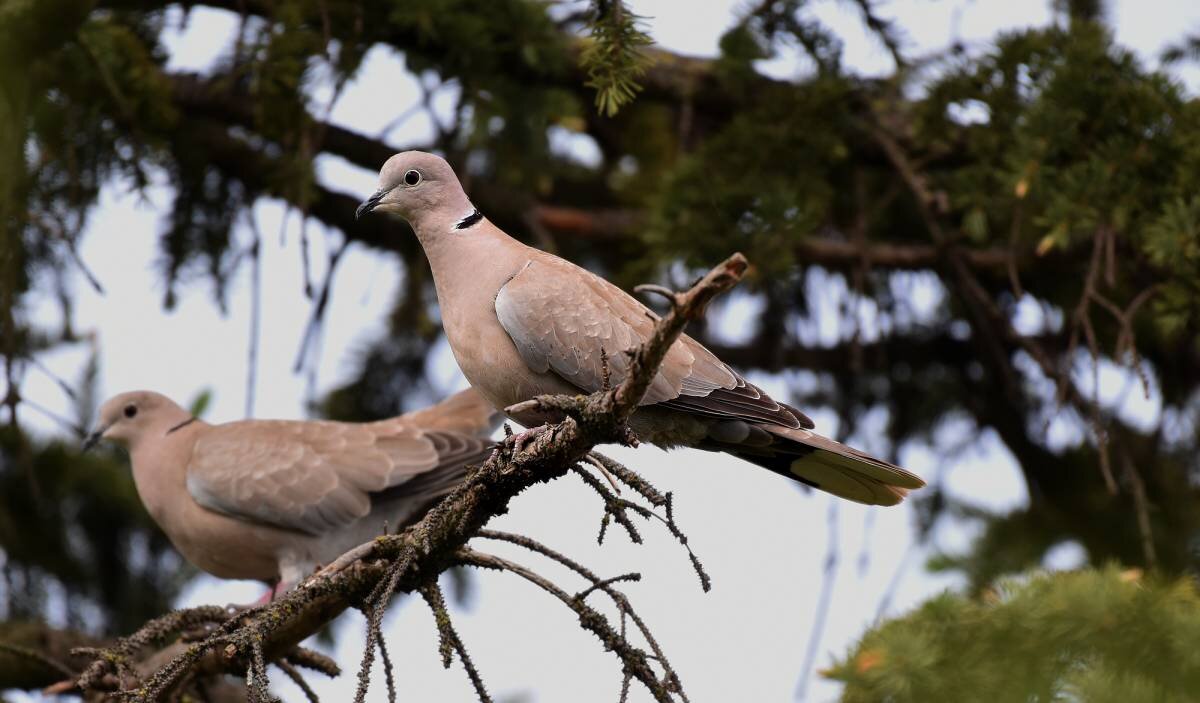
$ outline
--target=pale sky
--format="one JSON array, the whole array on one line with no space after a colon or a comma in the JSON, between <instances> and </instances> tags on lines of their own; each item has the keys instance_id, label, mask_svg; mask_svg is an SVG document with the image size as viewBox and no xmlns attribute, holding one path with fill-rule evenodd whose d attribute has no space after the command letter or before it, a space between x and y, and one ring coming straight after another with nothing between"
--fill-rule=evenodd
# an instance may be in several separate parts
<instances>
[{"instance_id":1,"label":"pale sky","mask_svg":"<svg viewBox=\"0 0 1200 703\"><path fill-rule=\"evenodd\" d=\"M624 587L676 667L693 701L792 700L812 625L831 531L837 548L834 597L816 663L819 670L844 653L876 616L882 596L899 574L888 614L900 613L962 579L925 574L922 565L931 549L913 546L911 506L877 510L841 501L831 519L829 495L800 492L793 483L728 457L693 451L664 452L650 447L610 452L676 495L677 517L714 581L713 592L703 595L683 551L662 531L646 526L647 545L635 546L613 529L604 548L594 544L602 509L596 497L569 477L526 492L491 527L524 533L571 555L604 576L641 570L644 580ZM121 184L109 184L91 220L80 253L107 290L99 296L76 276L76 327L93 330L101 352L103 396L140 387L158 390L186 403L206 388L215 394L206 419L219 422L244 417L249 319L249 270L243 268L229 285L230 311L223 317L212 301L207 281L182 288L176 311L162 311L156 247L171 195L165 187L152 188L145 203ZM456 625L497 701L613 701L621 683L617 664L559 603L513 576L478 573L470 605L455 610ZM279 201L261 202L254 211L263 240L263 313L255 417L305 417L306 380L290 371L312 305L302 297L298 217L285 218ZM402 275L395 257L351 246L339 267L320 353L318 395L351 377L356 353L385 331L384 319ZM881 15L900 18L910 53L926 53L957 39L979 50L1000 30L1048 23L1047 0L896 0L880 5ZM460 666L441 670L433 622L421 601L403 600L389 612L385 629L403 700L473 700L470 685ZM930 448L906 447L901 463L928 478L943 475L950 493L994 510L1011 510L1028 500L1011 457L994 435L986 434L972 452L950 465L938 465ZM418 98L414 83L395 54L378 48L333 111L333 121L373 135ZM690 55L712 55L739 2L633 2L658 44ZM1200 27L1200 4L1180 0L1120 0L1109 11L1118 39L1152 61L1164 44ZM172 68L205 69L228 49L234 15L198 7L184 32L171 31ZM864 72L886 72L891 62L876 41L865 34L850 3L818 2L818 12L846 41L846 63ZM342 700L352 690L365 632L361 616L352 613L340 622L336 657L348 672L335 682L312 676L313 686L329 700ZM201 577L187 589L178 606L248 601L261 595L261 585ZM344 192L366 195L374 189L375 175L328 157L319 162L321 180ZM30 369L21 393L65 415L69 405L48 375ZM466 385L444 345L428 361L428 373L443 393ZM964 550L977 530L971 525L944 520L933 541L943 550ZM75 347L39 357L47 367L74 380L88 351ZM542 569L576 589L566 574L515 549L477 541L475 545ZM397 146L421 142L431 125L422 114L388 137ZM806 70L803 62L785 54L766 66L774 76L794 77ZM746 297L735 298L719 319L720 329L737 334ZM1124 414L1151 418L1159 411L1156 395L1147 401L1132 392ZM311 222L314 275L319 281L325 258L324 229ZM877 448L879 423L869 418L850 436L860 446ZM808 687L808 700L832 700L839 687L816 676ZM1077 545L1061 545L1047 566L1070 567L1082 557ZM29 312L49 327L59 313L47 294ZM812 334L822 340L837 332L833 302ZM25 409L21 419L44 434L61 432L53 423ZM833 435L837 424L831 413L816 412L817 428ZM284 700L299 700L299 691L272 671ZM774 394L787 392L781 378L752 377ZM1105 394L1113 396L1123 374L1105 370ZM382 676L378 676L369 700L386 700ZM951 442L959 431L949 422L938 441ZM631 701L651 700L635 683ZM1070 438L1070 423L1060 423L1055 435ZM1181 74L1195 89L1196 71Z\"/></svg>"}]
</instances>

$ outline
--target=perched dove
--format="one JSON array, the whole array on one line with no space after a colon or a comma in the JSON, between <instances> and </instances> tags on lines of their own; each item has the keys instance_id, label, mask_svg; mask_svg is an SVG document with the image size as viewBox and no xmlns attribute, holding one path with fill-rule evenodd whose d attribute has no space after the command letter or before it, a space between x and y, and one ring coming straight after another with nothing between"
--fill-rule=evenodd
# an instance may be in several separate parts
<instances>
[{"instance_id":1,"label":"perched dove","mask_svg":"<svg viewBox=\"0 0 1200 703\"><path fill-rule=\"evenodd\" d=\"M650 335L657 315L615 285L564 260L518 242L489 222L471 203L450 166L436 155L412 151L391 156L381 171L378 190L358 208L358 216L374 210L408 220L429 258L448 341L465 376L493 405L502 409L541 394L593 392L602 387L601 351L605 350L614 384L626 374L629 361L623 351L634 348ZM812 432L813 424L801 411L773 400L685 334L675 342L630 423L639 438L664 447L687 446L728 453L840 497L867 504L894 505L924 481L908 471ZM529 414L513 418L529 427L546 419Z\"/></svg>"},{"instance_id":2,"label":"perched dove","mask_svg":"<svg viewBox=\"0 0 1200 703\"><path fill-rule=\"evenodd\" d=\"M255 579L292 586L319 565L329 563L346 550L420 517L433 501L452 490L464 477L466 464L483 462L495 444L487 438L501 417L474 390L462 391L429 408L382 421L363 423L320 421L249 420L213 425L199 420L165 396L146 390L115 395L100 408L99 424L84 446L107 438L128 448L138 494L150 513L184 557L202 569L222 578Z\"/></svg>"}]
</instances>

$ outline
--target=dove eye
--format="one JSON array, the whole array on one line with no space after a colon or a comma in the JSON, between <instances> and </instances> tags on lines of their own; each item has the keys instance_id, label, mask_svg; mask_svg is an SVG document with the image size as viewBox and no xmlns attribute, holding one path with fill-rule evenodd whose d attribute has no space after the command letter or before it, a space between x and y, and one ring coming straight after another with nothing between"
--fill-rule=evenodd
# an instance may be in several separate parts
<instances>
[{"instance_id":1,"label":"dove eye","mask_svg":"<svg viewBox=\"0 0 1200 703\"><path fill-rule=\"evenodd\" d=\"M123 411L126 418L132 418L136 416L138 411L137 407L132 404L126 405Z\"/></svg>"},{"instance_id":2,"label":"dove eye","mask_svg":"<svg viewBox=\"0 0 1200 703\"><path fill-rule=\"evenodd\" d=\"M404 174L403 179L408 186L414 186L421 182L422 176L417 170L409 170Z\"/></svg>"}]
</instances>

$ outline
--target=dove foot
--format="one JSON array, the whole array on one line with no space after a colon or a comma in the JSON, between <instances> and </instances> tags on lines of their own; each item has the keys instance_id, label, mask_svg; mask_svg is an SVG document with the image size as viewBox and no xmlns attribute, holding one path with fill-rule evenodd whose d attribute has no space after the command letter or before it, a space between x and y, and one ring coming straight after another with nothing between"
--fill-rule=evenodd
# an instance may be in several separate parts
<instances>
[{"instance_id":1,"label":"dove foot","mask_svg":"<svg viewBox=\"0 0 1200 703\"><path fill-rule=\"evenodd\" d=\"M277 598L281 596L293 587L296 582L282 579L272 582L268 582L269 589L253 603L247 604L229 604L225 607L235 612L247 609L266 605L270 604Z\"/></svg>"},{"instance_id":2,"label":"dove foot","mask_svg":"<svg viewBox=\"0 0 1200 703\"><path fill-rule=\"evenodd\" d=\"M544 424L536 427L525 430L512 436L512 445L514 453L522 452L531 441L538 436L541 431L548 427Z\"/></svg>"}]
</instances>

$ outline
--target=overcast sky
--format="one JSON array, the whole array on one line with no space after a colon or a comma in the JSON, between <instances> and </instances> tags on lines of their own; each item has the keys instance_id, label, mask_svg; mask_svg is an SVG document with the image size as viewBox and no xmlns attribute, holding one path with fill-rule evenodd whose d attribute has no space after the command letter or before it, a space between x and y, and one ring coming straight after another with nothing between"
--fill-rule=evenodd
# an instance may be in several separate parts
<instances>
[{"instance_id":1,"label":"overcast sky","mask_svg":"<svg viewBox=\"0 0 1200 703\"><path fill-rule=\"evenodd\" d=\"M613 449L612 454L675 493L678 519L714 580L713 592L703 595L683 551L652 525L644 530L648 543L637 547L613 530L605 547L594 544L601 511L597 498L568 478L524 493L493 526L530 535L573 556L605 576L640 570L645 579L625 588L660 640L694 702L792 699L810 634L830 541L835 547L835 591L815 668L821 669L846 650L875 617L890 583L897 587L886 613L899 613L960 579L926 574L921 566L931 549L912 546L912 508L873 509L841 502L832 513L830 496L802 492L791 482L725 456L645 447L637 450ZM250 304L248 269L241 270L229 287L230 309L222 316L205 281L186 287L174 312L164 312L156 246L171 197L166 187L153 187L143 201L123 183L105 187L80 251L105 288L103 296L76 279L76 328L94 330L102 361L101 390L106 395L137 388L157 389L185 403L207 388L214 393L206 418L218 422L245 417ZM468 608L455 610L456 625L498 701L615 701L620 678L617 664L559 603L511 576L478 573ZM286 217L279 202L261 202L253 213L263 237L263 312L255 417L305 417L306 380L291 370L311 305L302 295L298 216ZM385 331L384 318L403 275L395 257L351 246L338 269L316 376L318 395L352 376L357 352ZM911 53L924 53L958 41L980 51L998 31L1049 22L1047 0L895 0L880 4L881 15L899 18ZM385 629L404 700L472 700L470 685L457 662L450 672L441 670L432 620L422 603L405 600L391 610ZM943 475L950 491L996 511L1016 508L1027 499L1011 457L994 436L989 435L954 465L936 465L930 448L908 447L901 457L907 467L928 477ZM374 135L418 99L416 86L397 55L377 48L332 113L332 121ZM687 54L712 55L739 2L630 2L660 46ZM1164 44L1200 27L1200 3L1162 0L1112 2L1109 15L1119 40L1151 60ZM228 49L234 15L198 7L184 29L170 32L171 68L205 69ZM817 12L846 40L846 63L865 73L886 73L892 65L885 51L865 33L852 3L823 2ZM351 613L340 624L336 657L349 672L337 681L313 681L332 701L346 697L362 650L363 618ZM202 577L187 590L178 605L248 601L261 595L261 585ZM339 190L364 196L374 189L376 175L328 157L319 162L321 180ZM68 415L68 403L49 376L31 369L21 392L49 409ZM428 372L442 394L466 385L444 345L429 359ZM40 358L56 374L74 380L88 352L82 345ZM970 525L946 522L933 538L940 549L965 549L974 533ZM431 124L422 114L388 136L398 146L427 140ZM328 241L341 239L311 222L313 275L321 279ZM787 54L766 65L771 74L790 79L804 74L806 62ZM520 552L480 542L478 546L539 567L573 585L566 575ZM48 294L31 309L39 323L51 327L59 312ZM1069 567L1081 558L1078 546L1062 545L1051 558L1051 566ZM726 307L718 325L731 336L742 332L736 303ZM838 688L816 676L808 688L809 700L830 700ZM871 418L850 435L862 447L879 446ZM62 433L52 422L26 409L21 418L45 434ZM837 333L833 307L811 333L820 340ZM1156 414L1156 399L1142 400L1134 393L1128 414ZM782 379L754 375L753 380L776 394L787 393ZM817 428L833 435L837 424L832 414L816 412ZM563 145L586 157L588 145L564 138ZM386 700L381 675L370 699ZM282 683L278 691L291 701L300 693ZM635 684L632 700L650 700ZM1195 88L1196 72L1182 75Z\"/></svg>"}]
</instances>

